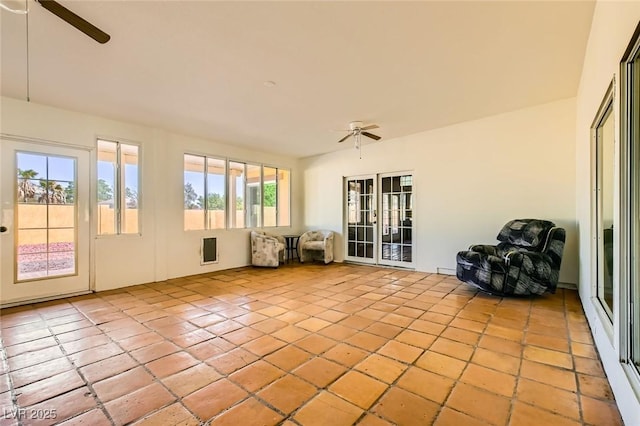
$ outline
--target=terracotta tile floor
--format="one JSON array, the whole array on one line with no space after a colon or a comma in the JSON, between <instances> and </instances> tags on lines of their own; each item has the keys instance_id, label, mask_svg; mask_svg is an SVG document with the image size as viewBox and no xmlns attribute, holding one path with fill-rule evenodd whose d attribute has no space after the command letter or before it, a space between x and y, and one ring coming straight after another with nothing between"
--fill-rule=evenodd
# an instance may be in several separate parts
<instances>
[{"instance_id":1,"label":"terracotta tile floor","mask_svg":"<svg viewBox=\"0 0 640 426\"><path fill-rule=\"evenodd\" d=\"M275 269L240 268L1 311L0 425L54 423L100 425L136 423L151 425L190 424L295 425L405 424L430 425L614 425L622 423L575 291L559 290L557 294L531 299L502 299L482 294L448 276L343 264L320 265L288 265Z\"/></svg>"}]
</instances>

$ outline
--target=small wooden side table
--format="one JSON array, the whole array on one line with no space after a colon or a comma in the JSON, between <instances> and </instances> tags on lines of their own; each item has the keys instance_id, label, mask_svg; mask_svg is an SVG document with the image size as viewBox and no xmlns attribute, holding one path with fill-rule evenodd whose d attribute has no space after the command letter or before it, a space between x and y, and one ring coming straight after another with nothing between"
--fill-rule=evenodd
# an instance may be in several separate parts
<instances>
[{"instance_id":1,"label":"small wooden side table","mask_svg":"<svg viewBox=\"0 0 640 426\"><path fill-rule=\"evenodd\" d=\"M300 235L282 235L286 243L286 257L285 261L288 262L294 260L294 254L295 252L295 257L299 259L298 250L297 248Z\"/></svg>"}]
</instances>

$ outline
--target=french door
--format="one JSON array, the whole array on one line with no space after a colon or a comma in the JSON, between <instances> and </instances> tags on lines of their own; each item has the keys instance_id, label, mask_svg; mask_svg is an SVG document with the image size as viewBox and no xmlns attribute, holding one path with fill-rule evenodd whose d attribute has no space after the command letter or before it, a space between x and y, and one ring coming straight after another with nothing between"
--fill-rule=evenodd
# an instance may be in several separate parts
<instances>
[{"instance_id":1,"label":"french door","mask_svg":"<svg viewBox=\"0 0 640 426\"><path fill-rule=\"evenodd\" d=\"M413 267L413 174L408 173L389 173L345 178L345 259L349 261L403 267Z\"/></svg>"},{"instance_id":2,"label":"french door","mask_svg":"<svg viewBox=\"0 0 640 426\"><path fill-rule=\"evenodd\" d=\"M5 305L84 292L88 291L90 286L89 261L90 222L89 213L90 160L88 151L58 146L13 141L2 139L0 149L0 226L0 295L0 305Z\"/></svg>"}]
</instances>

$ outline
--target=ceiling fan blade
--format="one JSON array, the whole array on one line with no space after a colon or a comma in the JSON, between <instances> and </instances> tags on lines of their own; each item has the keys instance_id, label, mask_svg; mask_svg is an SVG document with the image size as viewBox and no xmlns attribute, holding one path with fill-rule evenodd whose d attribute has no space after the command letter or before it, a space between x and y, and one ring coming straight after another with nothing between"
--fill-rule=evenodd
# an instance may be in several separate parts
<instances>
[{"instance_id":1,"label":"ceiling fan blade","mask_svg":"<svg viewBox=\"0 0 640 426\"><path fill-rule=\"evenodd\" d=\"M46 9L52 13L95 40L100 43L103 44L110 40L110 36L95 26L68 9L56 1L54 0L35 0L39 3Z\"/></svg>"},{"instance_id":2,"label":"ceiling fan blade","mask_svg":"<svg viewBox=\"0 0 640 426\"><path fill-rule=\"evenodd\" d=\"M339 139L338 143L341 143L348 139L348 138L352 136L352 133L350 133L344 137L340 140Z\"/></svg>"},{"instance_id":3,"label":"ceiling fan blade","mask_svg":"<svg viewBox=\"0 0 640 426\"><path fill-rule=\"evenodd\" d=\"M361 128L361 130L366 131L366 130L370 130L374 129L379 128L379 126L375 124L373 124Z\"/></svg>"},{"instance_id":4,"label":"ceiling fan blade","mask_svg":"<svg viewBox=\"0 0 640 426\"><path fill-rule=\"evenodd\" d=\"M381 139L381 137L371 133L364 131L361 134L372 139L376 140L376 141Z\"/></svg>"}]
</instances>

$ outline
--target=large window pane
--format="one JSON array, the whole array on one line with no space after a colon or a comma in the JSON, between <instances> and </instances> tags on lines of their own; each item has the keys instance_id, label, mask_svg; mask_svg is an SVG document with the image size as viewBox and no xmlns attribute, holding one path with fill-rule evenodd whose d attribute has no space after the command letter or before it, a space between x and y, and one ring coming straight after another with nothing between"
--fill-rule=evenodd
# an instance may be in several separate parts
<instances>
[{"instance_id":1,"label":"large window pane","mask_svg":"<svg viewBox=\"0 0 640 426\"><path fill-rule=\"evenodd\" d=\"M124 191L121 203L123 212L121 233L139 233L139 227L138 225L139 215L139 147L132 145L121 144L121 158L120 162L123 166L122 186Z\"/></svg>"},{"instance_id":2,"label":"large window pane","mask_svg":"<svg viewBox=\"0 0 640 426\"><path fill-rule=\"evenodd\" d=\"M596 165L596 210L598 239L597 244L598 268L597 281L597 297L610 319L613 320L613 312L614 308L613 299L614 237L614 227L615 223L614 210L614 142L615 134L614 125L612 85L609 90L595 123Z\"/></svg>"},{"instance_id":3,"label":"large window pane","mask_svg":"<svg viewBox=\"0 0 640 426\"><path fill-rule=\"evenodd\" d=\"M204 196L205 192L204 184L205 180L205 157L184 154L184 230L197 230L204 229L205 225Z\"/></svg>"},{"instance_id":4,"label":"large window pane","mask_svg":"<svg viewBox=\"0 0 640 426\"><path fill-rule=\"evenodd\" d=\"M229 200L230 205L229 212L229 228L245 228L244 213L244 196L245 174L245 164L238 162L229 162L229 169L228 173L229 177Z\"/></svg>"},{"instance_id":5,"label":"large window pane","mask_svg":"<svg viewBox=\"0 0 640 426\"><path fill-rule=\"evenodd\" d=\"M628 304L632 320L630 320L628 334L630 338L630 360L638 369L637 373L640 374L640 47L637 47L631 68L628 90L628 96L630 101L626 104L630 106L627 116L627 131L630 136L631 152L631 189L632 199L630 205L631 232L632 236L630 257L633 261L628 292ZM635 40L636 45L640 44L640 40Z\"/></svg>"},{"instance_id":6,"label":"large window pane","mask_svg":"<svg viewBox=\"0 0 640 426\"><path fill-rule=\"evenodd\" d=\"M77 209L75 204L76 196L76 159L67 157L49 156L41 154L16 153L17 174L16 259L16 279L20 281L42 278L50 276L68 275L76 273L75 253L76 239Z\"/></svg>"},{"instance_id":7,"label":"large window pane","mask_svg":"<svg viewBox=\"0 0 640 426\"><path fill-rule=\"evenodd\" d=\"M620 142L621 159L620 170L622 175L620 197L621 201L620 246L620 255L618 259L621 266L620 270L619 297L622 315L620 339L622 363L636 367L633 375L628 375L634 382L634 386L640 386L638 378L640 374L640 24L639 24L622 60L620 72L621 80L620 121Z\"/></svg>"},{"instance_id":8,"label":"large window pane","mask_svg":"<svg viewBox=\"0 0 640 426\"><path fill-rule=\"evenodd\" d=\"M631 314L632 320L629 325L629 330L631 354L631 360L638 369L640 375L640 203L640 134L634 141L634 151L632 162L632 188L635 201L632 205L631 220L632 237L631 250L631 258L635 260L631 266L632 272L629 287L629 294ZM639 91L635 93L636 97L636 105L640 107L640 85L638 85ZM636 114L637 120L635 124L636 128L640 131L640 120ZM640 74L640 64L638 64L638 74Z\"/></svg>"},{"instance_id":9,"label":"large window pane","mask_svg":"<svg viewBox=\"0 0 640 426\"><path fill-rule=\"evenodd\" d=\"M185 154L184 159L185 187L185 229L217 229L232 228L290 226L290 171L276 168L236 161L227 161L223 159L204 156Z\"/></svg>"},{"instance_id":10,"label":"large window pane","mask_svg":"<svg viewBox=\"0 0 640 426\"><path fill-rule=\"evenodd\" d=\"M279 189L277 180L278 174L277 168L265 167L263 169L263 215L263 227L273 227L277 225L278 199L278 191Z\"/></svg>"},{"instance_id":11,"label":"large window pane","mask_svg":"<svg viewBox=\"0 0 640 426\"><path fill-rule=\"evenodd\" d=\"M98 213L98 235L119 234L136 234L140 232L139 225L139 210L140 199L139 195L140 175L139 164L140 158L140 148L134 145L111 141L98 140L97 189Z\"/></svg>"},{"instance_id":12,"label":"large window pane","mask_svg":"<svg viewBox=\"0 0 640 426\"><path fill-rule=\"evenodd\" d=\"M278 169L278 209L278 226L290 226L290 171L288 170Z\"/></svg>"},{"instance_id":13,"label":"large window pane","mask_svg":"<svg viewBox=\"0 0 640 426\"><path fill-rule=\"evenodd\" d=\"M251 228L260 227L261 225L261 166L257 165L247 164L246 167L246 201L247 205L246 214L246 226Z\"/></svg>"},{"instance_id":14,"label":"large window pane","mask_svg":"<svg viewBox=\"0 0 640 426\"><path fill-rule=\"evenodd\" d=\"M208 229L225 229L225 208L226 204L225 183L226 167L225 160L212 158L207 158L207 199Z\"/></svg>"},{"instance_id":15,"label":"large window pane","mask_svg":"<svg viewBox=\"0 0 640 426\"><path fill-rule=\"evenodd\" d=\"M115 191L117 179L116 173L117 167L117 143L113 142L98 140L97 165L97 190L98 212L98 234L102 235L115 234L117 225L116 214L116 196Z\"/></svg>"}]
</instances>

